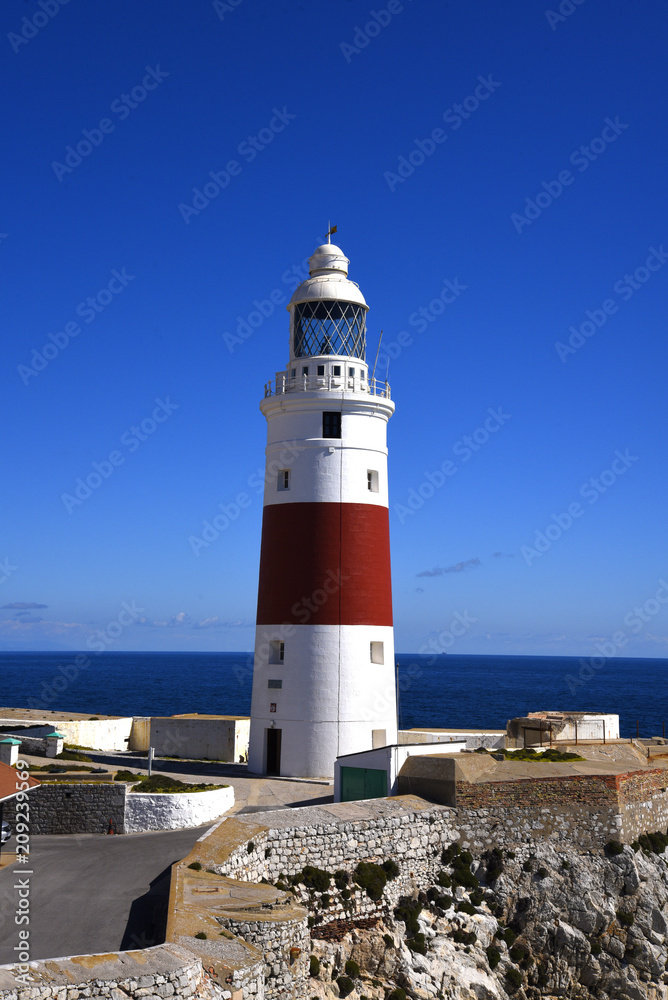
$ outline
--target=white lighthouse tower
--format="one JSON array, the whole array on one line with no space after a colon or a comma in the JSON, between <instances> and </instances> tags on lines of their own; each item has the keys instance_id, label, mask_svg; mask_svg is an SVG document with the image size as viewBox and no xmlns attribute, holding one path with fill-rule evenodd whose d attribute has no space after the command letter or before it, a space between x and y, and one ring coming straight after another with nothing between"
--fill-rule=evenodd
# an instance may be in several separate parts
<instances>
[{"instance_id":1,"label":"white lighthouse tower","mask_svg":"<svg viewBox=\"0 0 668 1000\"><path fill-rule=\"evenodd\" d=\"M347 278L349 261L338 247L328 243L318 247L309 261L310 277L297 287L290 302L290 348L288 366L267 384L260 407L268 423L265 486L248 767L252 772L307 777L333 776L335 757L396 742L397 731L390 565L386 427L394 408L387 383L371 381L365 357L367 304L358 286Z\"/></svg>"}]
</instances>

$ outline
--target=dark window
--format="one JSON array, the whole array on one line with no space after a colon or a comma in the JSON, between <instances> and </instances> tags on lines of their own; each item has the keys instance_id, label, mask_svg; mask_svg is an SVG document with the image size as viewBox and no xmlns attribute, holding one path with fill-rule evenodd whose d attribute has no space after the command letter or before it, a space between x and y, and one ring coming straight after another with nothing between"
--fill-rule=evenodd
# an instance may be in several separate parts
<instances>
[{"instance_id":1,"label":"dark window","mask_svg":"<svg viewBox=\"0 0 668 1000\"><path fill-rule=\"evenodd\" d=\"M355 369L354 367L350 367L349 370L349 377L354 378L355 376Z\"/></svg>"},{"instance_id":2,"label":"dark window","mask_svg":"<svg viewBox=\"0 0 668 1000\"><path fill-rule=\"evenodd\" d=\"M323 411L323 438L341 438L341 412L335 411Z\"/></svg>"},{"instance_id":3,"label":"dark window","mask_svg":"<svg viewBox=\"0 0 668 1000\"><path fill-rule=\"evenodd\" d=\"M308 376L309 372L309 370L308 366L303 366L302 369L302 375L304 376Z\"/></svg>"},{"instance_id":4,"label":"dark window","mask_svg":"<svg viewBox=\"0 0 668 1000\"><path fill-rule=\"evenodd\" d=\"M340 376L341 374L341 366L336 365L334 366L333 367L333 375L336 376Z\"/></svg>"},{"instance_id":5,"label":"dark window","mask_svg":"<svg viewBox=\"0 0 668 1000\"><path fill-rule=\"evenodd\" d=\"M282 679L268 679L268 689L282 689Z\"/></svg>"},{"instance_id":6,"label":"dark window","mask_svg":"<svg viewBox=\"0 0 668 1000\"><path fill-rule=\"evenodd\" d=\"M317 375L320 376L324 376L325 372L325 366L323 365L318 365L317 368Z\"/></svg>"}]
</instances>

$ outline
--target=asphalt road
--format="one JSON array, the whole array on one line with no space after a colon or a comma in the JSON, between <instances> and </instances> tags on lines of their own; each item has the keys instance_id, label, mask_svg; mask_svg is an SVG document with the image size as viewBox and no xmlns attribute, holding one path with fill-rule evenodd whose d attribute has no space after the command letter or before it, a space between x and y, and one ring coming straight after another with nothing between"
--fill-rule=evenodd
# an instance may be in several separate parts
<instances>
[{"instance_id":1,"label":"asphalt road","mask_svg":"<svg viewBox=\"0 0 668 1000\"><path fill-rule=\"evenodd\" d=\"M119 836L82 835L64 836L36 836L31 838L30 865L11 865L0 870L0 964L15 963L19 926L14 922L21 889L15 888L21 879L28 882L29 923L19 925L30 930L30 959L34 960L145 947L164 940L168 882L166 878L170 865L184 857L207 827L194 829ZM13 850L13 838L3 848Z\"/></svg>"}]
</instances>

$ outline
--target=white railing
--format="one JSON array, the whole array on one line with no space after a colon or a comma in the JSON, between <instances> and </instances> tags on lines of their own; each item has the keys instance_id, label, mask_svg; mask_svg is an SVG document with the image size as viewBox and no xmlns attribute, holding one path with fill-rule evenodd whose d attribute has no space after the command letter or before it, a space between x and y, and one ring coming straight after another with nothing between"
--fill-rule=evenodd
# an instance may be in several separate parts
<instances>
[{"instance_id":1,"label":"white railing","mask_svg":"<svg viewBox=\"0 0 668 1000\"><path fill-rule=\"evenodd\" d=\"M302 376L288 377L286 373L266 383L264 389L265 398L277 395L297 392L326 391L346 392L351 391L365 393L391 399L389 382L372 379L362 379L358 377L340 376Z\"/></svg>"}]
</instances>

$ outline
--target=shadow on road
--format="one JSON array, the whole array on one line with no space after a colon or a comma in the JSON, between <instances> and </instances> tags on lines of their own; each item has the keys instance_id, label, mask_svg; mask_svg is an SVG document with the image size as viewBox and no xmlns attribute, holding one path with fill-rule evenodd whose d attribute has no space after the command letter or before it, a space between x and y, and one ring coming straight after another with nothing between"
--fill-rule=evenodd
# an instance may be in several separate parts
<instances>
[{"instance_id":1,"label":"shadow on road","mask_svg":"<svg viewBox=\"0 0 668 1000\"><path fill-rule=\"evenodd\" d=\"M281 809L314 806L329 804L334 801L332 794L325 796L287 803L282 803L274 805L254 805L242 807L235 815L247 813L266 812Z\"/></svg>"},{"instance_id":2,"label":"shadow on road","mask_svg":"<svg viewBox=\"0 0 668 1000\"><path fill-rule=\"evenodd\" d=\"M153 758L152 771L170 774L235 777L246 777L248 773L247 764L199 761L177 760L169 760L162 758ZM87 751L88 756L96 762L118 769L124 769L131 768L143 771L149 770L146 755L141 754L125 753L121 755L94 751Z\"/></svg>"},{"instance_id":3,"label":"shadow on road","mask_svg":"<svg viewBox=\"0 0 668 1000\"><path fill-rule=\"evenodd\" d=\"M146 948L164 943L167 924L171 863L151 882L149 890L143 895L135 899L131 905L127 923L120 946L121 951Z\"/></svg>"}]
</instances>

